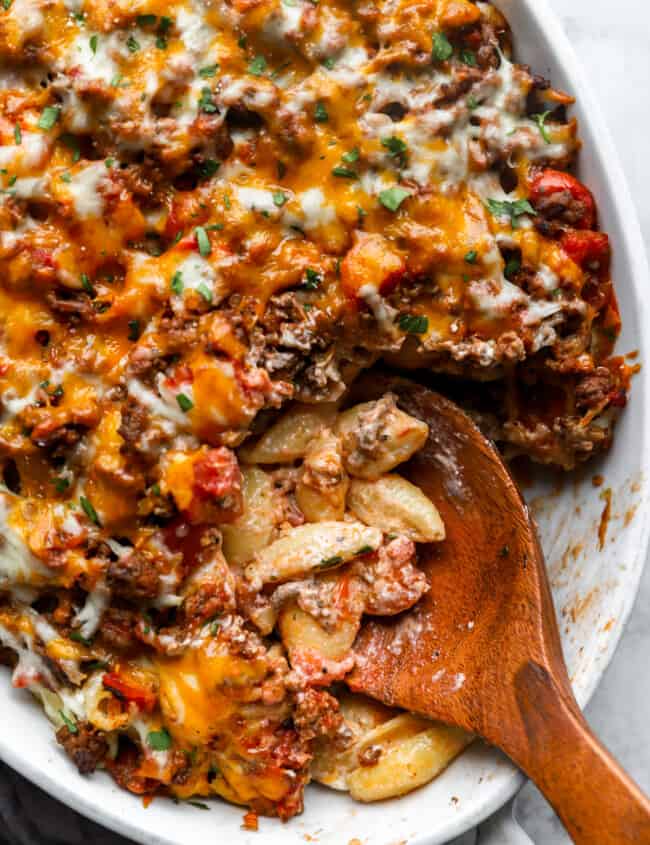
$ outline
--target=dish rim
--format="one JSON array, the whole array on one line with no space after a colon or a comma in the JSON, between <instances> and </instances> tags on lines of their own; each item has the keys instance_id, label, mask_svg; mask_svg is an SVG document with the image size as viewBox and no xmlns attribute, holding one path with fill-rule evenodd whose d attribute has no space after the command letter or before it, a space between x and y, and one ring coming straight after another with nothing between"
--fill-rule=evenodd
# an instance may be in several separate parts
<instances>
[{"instance_id":1,"label":"dish rim","mask_svg":"<svg viewBox=\"0 0 650 845\"><path fill-rule=\"evenodd\" d=\"M635 294L635 306L639 311L639 325L650 325L650 303L641 295L642 285L649 277L645 247L636 210L612 136L597 100L557 16L547 0L517 0L525 8L525 13L542 32L547 42L553 45L553 55L571 80L572 88L588 117L586 121L599 141L591 149L609 183L617 185L611 208L617 219L626 223L620 227L620 241L615 249L626 255L631 269L630 278L626 283ZM61 783L34 762L11 748L0 733L0 759L51 796L91 820L121 835L149 845L169 845L174 841L154 834L138 823L129 821L127 814L111 803L107 808L74 792L77 773L71 770L70 782ZM583 708L594 693L613 657L636 601L650 543L650 487L645 485L639 504L637 555L629 565L621 592L623 599L616 626L596 668L578 699ZM471 803L466 803L456 819L444 828L445 840L440 839L441 830L414 836L409 845L432 845L461 835L482 822L505 804L519 791L527 778L513 767L509 777L502 773L500 787L494 792L484 793ZM650 421L650 370L643 368L637 378L636 402L642 403L641 419ZM645 435L640 450L640 469L643 476L650 477L650 455L649 438ZM650 342L642 333L638 339L641 360L650 358ZM125 792L125 800L135 799Z\"/></svg>"}]
</instances>

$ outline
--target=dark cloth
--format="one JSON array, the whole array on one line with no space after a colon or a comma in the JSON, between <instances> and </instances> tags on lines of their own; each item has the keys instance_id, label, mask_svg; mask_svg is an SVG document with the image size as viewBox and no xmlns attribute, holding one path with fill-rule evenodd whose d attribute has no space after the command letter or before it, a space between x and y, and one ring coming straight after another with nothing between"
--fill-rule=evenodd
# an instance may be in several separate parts
<instances>
[{"instance_id":1,"label":"dark cloth","mask_svg":"<svg viewBox=\"0 0 650 845\"><path fill-rule=\"evenodd\" d=\"M87 820L51 797L0 762L0 845L136 845L130 841Z\"/></svg>"}]
</instances>

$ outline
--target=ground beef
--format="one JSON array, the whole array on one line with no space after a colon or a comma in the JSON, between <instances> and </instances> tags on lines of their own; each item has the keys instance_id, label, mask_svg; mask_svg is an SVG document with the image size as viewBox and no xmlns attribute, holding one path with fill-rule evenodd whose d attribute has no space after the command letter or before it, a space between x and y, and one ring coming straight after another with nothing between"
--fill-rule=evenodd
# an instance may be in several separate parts
<instances>
[{"instance_id":1,"label":"ground beef","mask_svg":"<svg viewBox=\"0 0 650 845\"><path fill-rule=\"evenodd\" d=\"M88 321L94 318L96 313L91 300L87 294L79 293L73 296L67 291L49 291L45 296L46 302L54 313L70 322L78 322L82 320Z\"/></svg>"},{"instance_id":2,"label":"ground beef","mask_svg":"<svg viewBox=\"0 0 650 845\"><path fill-rule=\"evenodd\" d=\"M296 694L296 706L293 716L294 724L302 739L310 741L316 738L330 737L339 739L339 744L346 745L349 741L350 735L348 730L344 727L344 719L341 713L338 700L327 691L311 688Z\"/></svg>"},{"instance_id":3,"label":"ground beef","mask_svg":"<svg viewBox=\"0 0 650 845\"><path fill-rule=\"evenodd\" d=\"M115 594L124 598L135 601L150 599L156 596L159 591L160 579L155 563L137 551L132 551L118 559L109 563L107 571L107 581L109 586Z\"/></svg>"},{"instance_id":4,"label":"ground beef","mask_svg":"<svg viewBox=\"0 0 650 845\"><path fill-rule=\"evenodd\" d=\"M573 197L569 191L555 191L536 200L535 208L540 218L547 223L560 223L570 226L579 226L589 210L583 202ZM544 229L544 224L540 221L538 228ZM551 227L551 232L557 231ZM550 236L547 232L542 232Z\"/></svg>"},{"instance_id":5,"label":"ground beef","mask_svg":"<svg viewBox=\"0 0 650 845\"><path fill-rule=\"evenodd\" d=\"M134 627L135 621L133 612L128 610L114 607L109 607L106 611L103 617L101 629L101 633L104 640L109 647L121 650L125 650L131 647L135 643L134 634Z\"/></svg>"},{"instance_id":6,"label":"ground beef","mask_svg":"<svg viewBox=\"0 0 650 845\"><path fill-rule=\"evenodd\" d=\"M93 773L99 764L105 757L108 751L108 745L104 733L97 730L88 723L77 723L76 729L73 733L68 726L61 727L56 734L57 740L63 747L78 769L80 773L85 775Z\"/></svg>"},{"instance_id":7,"label":"ground beef","mask_svg":"<svg viewBox=\"0 0 650 845\"><path fill-rule=\"evenodd\" d=\"M137 443L140 437L147 428L149 415L147 409L135 401L132 401L122 407L121 414L121 420L118 432L125 442L127 449L133 444Z\"/></svg>"},{"instance_id":8,"label":"ground beef","mask_svg":"<svg viewBox=\"0 0 650 845\"><path fill-rule=\"evenodd\" d=\"M598 407L607 401L614 388L614 380L610 371L604 367L598 367L595 372L583 378L576 387L575 394L576 406L582 411Z\"/></svg>"}]
</instances>

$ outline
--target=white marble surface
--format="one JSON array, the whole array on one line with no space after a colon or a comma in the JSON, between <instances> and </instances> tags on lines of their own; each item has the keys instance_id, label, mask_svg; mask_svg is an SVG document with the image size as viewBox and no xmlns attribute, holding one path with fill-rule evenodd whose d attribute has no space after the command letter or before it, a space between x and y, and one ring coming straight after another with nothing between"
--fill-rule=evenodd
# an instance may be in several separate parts
<instances>
[{"instance_id":1,"label":"white marble surface","mask_svg":"<svg viewBox=\"0 0 650 845\"><path fill-rule=\"evenodd\" d=\"M638 209L646 244L650 247L650 170L647 163L648 137L650 130L650 3L643 0L550 0L578 54L595 90L616 143ZM646 570L636 606L613 661L587 710L587 717L597 733L642 787L650 793L650 722L648 718L650 693L650 564ZM537 845L569 845L570 841L554 814L534 787L527 785L515 804L517 817Z\"/></svg>"}]
</instances>

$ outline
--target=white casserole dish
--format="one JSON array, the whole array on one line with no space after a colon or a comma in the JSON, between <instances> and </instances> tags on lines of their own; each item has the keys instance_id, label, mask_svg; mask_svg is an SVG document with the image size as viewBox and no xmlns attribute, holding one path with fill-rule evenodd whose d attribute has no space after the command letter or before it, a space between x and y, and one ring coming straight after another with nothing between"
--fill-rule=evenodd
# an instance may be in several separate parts
<instances>
[{"instance_id":1,"label":"white casserole dish","mask_svg":"<svg viewBox=\"0 0 650 845\"><path fill-rule=\"evenodd\" d=\"M242 809L214 801L209 812L159 799L146 809L137 798L119 789L106 775L82 778L56 743L52 731L41 710L25 692L12 689L8 672L0 672L0 758L57 798L101 824L148 845L185 845L190 838L198 843L223 841L235 845L296 845L315 840L321 845L341 845L355 839L364 845L436 845L465 832L503 805L521 785L523 778L500 754L476 744L432 784L402 799L368 806L354 803L346 797L314 785L306 792L306 813L287 824L261 818L259 834L241 830ZM564 479L559 490L557 475L526 491L534 507L551 576L567 661L579 702L584 705L593 692L613 654L634 601L647 551L650 526L650 371L645 367L634 380L632 399L619 424L613 450L602 461ZM625 327L618 347L623 353L638 349L641 360L648 361L649 343L642 328L650 325L650 311L645 294L648 272L635 212L609 135L564 34L544 0L496 0L514 29L517 57L576 96L584 148L580 164L581 176L597 195L603 228L610 234L614 248L614 273ZM605 503L600 495L609 487L612 492L612 513L601 549L598 532ZM592 478L597 472L606 478L602 488L593 487Z\"/></svg>"}]
</instances>

